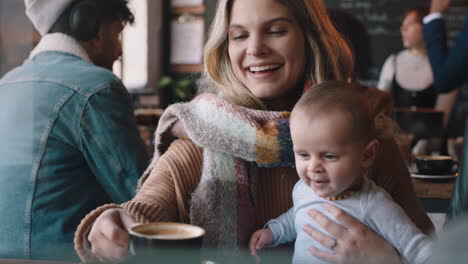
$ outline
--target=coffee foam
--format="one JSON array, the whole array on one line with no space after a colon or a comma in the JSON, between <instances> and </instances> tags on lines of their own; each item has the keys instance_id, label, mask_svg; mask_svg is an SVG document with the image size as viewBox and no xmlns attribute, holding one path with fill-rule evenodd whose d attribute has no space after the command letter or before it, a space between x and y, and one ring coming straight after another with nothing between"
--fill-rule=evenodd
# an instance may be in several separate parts
<instances>
[{"instance_id":1,"label":"coffee foam","mask_svg":"<svg viewBox=\"0 0 468 264\"><path fill-rule=\"evenodd\" d=\"M199 227L185 224L146 224L132 228L130 232L135 235L140 237L152 239L173 240L178 240L189 239L199 237L205 234L205 230Z\"/></svg>"}]
</instances>

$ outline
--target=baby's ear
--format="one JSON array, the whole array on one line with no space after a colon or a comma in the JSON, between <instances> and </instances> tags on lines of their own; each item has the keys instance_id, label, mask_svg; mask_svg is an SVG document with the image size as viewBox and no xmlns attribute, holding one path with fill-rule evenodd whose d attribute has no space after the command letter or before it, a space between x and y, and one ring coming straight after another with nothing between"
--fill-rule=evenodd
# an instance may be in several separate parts
<instances>
[{"instance_id":1,"label":"baby's ear","mask_svg":"<svg viewBox=\"0 0 468 264\"><path fill-rule=\"evenodd\" d=\"M362 154L361 164L363 168L367 168L366 169L372 166L377 155L380 144L378 140L374 139L373 139L366 145L364 150Z\"/></svg>"}]
</instances>

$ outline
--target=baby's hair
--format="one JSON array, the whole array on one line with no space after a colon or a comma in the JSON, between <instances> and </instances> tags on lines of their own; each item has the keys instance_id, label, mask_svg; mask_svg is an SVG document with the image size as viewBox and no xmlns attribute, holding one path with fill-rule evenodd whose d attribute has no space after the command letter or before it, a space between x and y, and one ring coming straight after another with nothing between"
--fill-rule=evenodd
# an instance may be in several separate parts
<instances>
[{"instance_id":1,"label":"baby's hair","mask_svg":"<svg viewBox=\"0 0 468 264\"><path fill-rule=\"evenodd\" d=\"M298 122L306 122L318 116L337 111L348 116L349 123L351 127L350 135L355 140L367 142L375 137L374 132L374 122L372 117L370 104L365 94L365 88L357 84L352 84L341 81L328 81L316 85L309 89L301 98L294 107L291 117L292 121L299 112L301 117L306 120L295 120Z\"/></svg>"}]
</instances>

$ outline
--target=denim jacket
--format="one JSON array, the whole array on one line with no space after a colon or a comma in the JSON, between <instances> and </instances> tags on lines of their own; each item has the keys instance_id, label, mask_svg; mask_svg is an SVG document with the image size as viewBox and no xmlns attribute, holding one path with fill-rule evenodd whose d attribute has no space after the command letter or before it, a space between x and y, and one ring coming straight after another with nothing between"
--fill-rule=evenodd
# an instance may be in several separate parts
<instances>
[{"instance_id":1,"label":"denim jacket","mask_svg":"<svg viewBox=\"0 0 468 264\"><path fill-rule=\"evenodd\" d=\"M80 221L88 212L105 203L122 203L134 197L137 182L148 162L147 152L136 128L130 97L122 83L112 72L94 65L73 39L61 34L51 34L45 36L25 63L6 74L0 81L0 213L0 258L24 258L58 260L79 260L73 250L73 234Z\"/></svg>"}]
</instances>

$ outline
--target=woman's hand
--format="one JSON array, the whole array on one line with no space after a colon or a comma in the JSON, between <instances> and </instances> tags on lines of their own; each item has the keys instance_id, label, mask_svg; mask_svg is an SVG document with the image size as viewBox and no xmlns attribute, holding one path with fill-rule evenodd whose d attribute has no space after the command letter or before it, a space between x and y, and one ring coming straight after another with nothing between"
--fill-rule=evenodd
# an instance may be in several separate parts
<instances>
[{"instance_id":1,"label":"woman's hand","mask_svg":"<svg viewBox=\"0 0 468 264\"><path fill-rule=\"evenodd\" d=\"M309 247L309 251L315 256L330 263L377 263L381 264L394 263L401 263L401 260L396 250L385 240L366 226L342 210L330 204L325 204L325 209L331 213L331 214L342 226L334 222L318 211L312 209L308 211L309 216L334 237L334 238L324 234L309 225L304 226L304 231L325 247L333 249L333 253L322 251L312 246Z\"/></svg>"},{"instance_id":2,"label":"woman's hand","mask_svg":"<svg viewBox=\"0 0 468 264\"><path fill-rule=\"evenodd\" d=\"M128 254L129 238L128 229L137 223L129 213L122 209L108 209L97 218L92 227L88 236L88 240L91 244L92 251L101 262L119 262L125 260Z\"/></svg>"},{"instance_id":3,"label":"woman's hand","mask_svg":"<svg viewBox=\"0 0 468 264\"><path fill-rule=\"evenodd\" d=\"M261 262L259 257L256 253L257 250L260 250L267 246L271 245L273 243L274 239L273 233L272 233L271 229L267 227L267 228L259 230L253 233L250 239L249 246L250 251L252 255L256 258L257 263Z\"/></svg>"},{"instance_id":4,"label":"woman's hand","mask_svg":"<svg viewBox=\"0 0 468 264\"><path fill-rule=\"evenodd\" d=\"M171 128L170 133L171 131L172 136L176 137L177 138L188 138L188 135L186 131L184 126L182 125L181 121L177 121Z\"/></svg>"},{"instance_id":5,"label":"woman's hand","mask_svg":"<svg viewBox=\"0 0 468 264\"><path fill-rule=\"evenodd\" d=\"M430 13L441 13L448 9L451 3L451 0L432 0L431 2Z\"/></svg>"}]
</instances>

